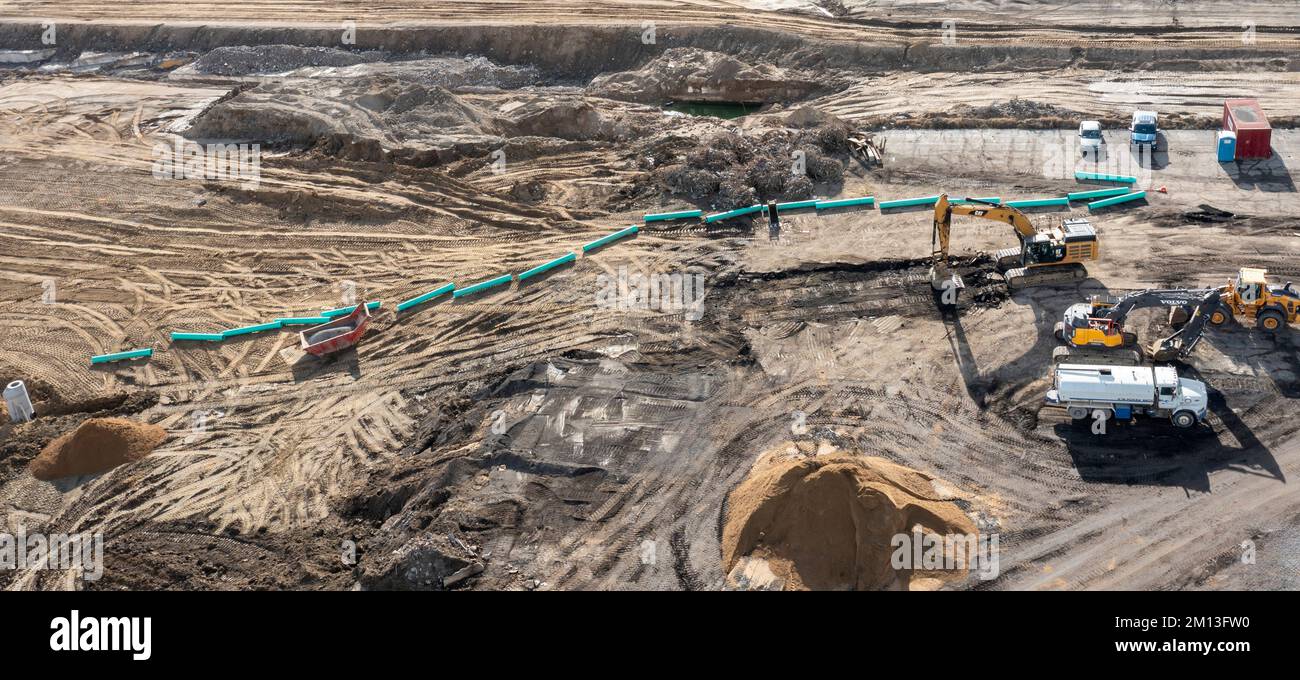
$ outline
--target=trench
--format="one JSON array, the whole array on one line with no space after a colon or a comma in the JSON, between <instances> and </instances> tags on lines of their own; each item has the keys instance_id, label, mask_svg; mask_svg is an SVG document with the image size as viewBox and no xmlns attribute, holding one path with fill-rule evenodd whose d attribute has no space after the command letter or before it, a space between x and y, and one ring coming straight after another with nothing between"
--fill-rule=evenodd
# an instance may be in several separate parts
<instances>
[{"instance_id":1,"label":"trench","mask_svg":"<svg viewBox=\"0 0 1300 680\"><path fill-rule=\"evenodd\" d=\"M1294 59L1294 54L1284 49L1221 46L1175 47L1119 47L1106 44L1088 45L1086 38L1047 45L1005 44L929 45L930 31L884 33L879 41L829 40L755 27L676 25L662 27L652 45L639 41L640 25L608 26L561 24L514 26L465 24L452 26L369 27L357 34L353 51L380 50L395 58L420 55L481 55L501 64L535 66L550 78L580 83L600 73L638 68L673 47L690 47L732 55L747 62L764 61L785 67L878 72L901 70L924 72L985 70L1036 71L1082 65L1092 68L1118 67L1167 60L1196 60L1202 69L1230 69L1243 60ZM60 24L56 60L69 60L84 51L205 52L219 47L273 45L341 47L338 29L329 27L210 24L118 24L98 22ZM0 22L0 44L14 50L43 50L41 20Z\"/></svg>"}]
</instances>

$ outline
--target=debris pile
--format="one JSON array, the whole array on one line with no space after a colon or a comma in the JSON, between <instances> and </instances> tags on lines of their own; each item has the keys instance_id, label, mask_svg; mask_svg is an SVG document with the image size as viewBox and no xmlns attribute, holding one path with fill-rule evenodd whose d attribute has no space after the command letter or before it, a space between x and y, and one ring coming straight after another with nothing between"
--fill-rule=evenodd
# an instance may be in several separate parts
<instances>
[{"instance_id":1,"label":"debris pile","mask_svg":"<svg viewBox=\"0 0 1300 680\"><path fill-rule=\"evenodd\" d=\"M693 48L671 48L639 70L604 74L592 79L587 92L597 96L627 101L658 104L668 101L761 103L796 101L840 88L840 83L824 74L814 75L797 70L763 63L746 63L730 55Z\"/></svg>"},{"instance_id":2,"label":"debris pile","mask_svg":"<svg viewBox=\"0 0 1300 680\"><path fill-rule=\"evenodd\" d=\"M259 74L281 73L304 67L319 66L339 67L384 60L383 52L351 52L335 48L282 45L241 46L217 47L194 61L190 67L196 73L205 75L236 76Z\"/></svg>"},{"instance_id":3,"label":"debris pile","mask_svg":"<svg viewBox=\"0 0 1300 680\"><path fill-rule=\"evenodd\" d=\"M726 132L715 134L697 148L687 153L681 163L666 166L660 170L662 181L672 193L698 201L708 201L711 207L724 210L746 207L767 200L800 200L812 197L815 183L836 184L842 181L844 169L841 162L828 154L841 152L846 146L847 128L837 122L798 132L774 130L755 137Z\"/></svg>"}]
</instances>

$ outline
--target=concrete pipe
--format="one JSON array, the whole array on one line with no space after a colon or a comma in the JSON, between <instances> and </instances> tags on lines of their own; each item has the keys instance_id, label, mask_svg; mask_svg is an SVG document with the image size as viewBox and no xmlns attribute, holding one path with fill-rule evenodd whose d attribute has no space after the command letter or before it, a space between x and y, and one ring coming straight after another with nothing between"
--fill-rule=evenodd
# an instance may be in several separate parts
<instances>
[{"instance_id":1,"label":"concrete pipe","mask_svg":"<svg viewBox=\"0 0 1300 680\"><path fill-rule=\"evenodd\" d=\"M16 379L7 385L3 393L11 422L16 423L30 421L34 416L34 411L24 382Z\"/></svg>"}]
</instances>

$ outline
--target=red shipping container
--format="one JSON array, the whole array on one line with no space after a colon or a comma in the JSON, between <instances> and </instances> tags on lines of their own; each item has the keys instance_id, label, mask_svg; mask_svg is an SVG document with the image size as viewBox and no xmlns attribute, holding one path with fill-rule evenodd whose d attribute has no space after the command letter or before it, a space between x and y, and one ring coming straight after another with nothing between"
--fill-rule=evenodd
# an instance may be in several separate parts
<instances>
[{"instance_id":1,"label":"red shipping container","mask_svg":"<svg viewBox=\"0 0 1300 680\"><path fill-rule=\"evenodd\" d=\"M1271 127L1264 113L1255 99L1230 99L1225 101L1223 119L1223 129L1236 133L1236 159L1262 159L1271 157Z\"/></svg>"}]
</instances>

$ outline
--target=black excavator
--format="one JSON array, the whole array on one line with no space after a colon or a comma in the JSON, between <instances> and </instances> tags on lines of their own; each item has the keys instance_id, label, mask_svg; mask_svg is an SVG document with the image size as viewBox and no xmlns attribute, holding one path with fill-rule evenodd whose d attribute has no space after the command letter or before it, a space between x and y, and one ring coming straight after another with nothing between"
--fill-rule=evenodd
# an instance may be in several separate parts
<instances>
[{"instance_id":1,"label":"black excavator","mask_svg":"<svg viewBox=\"0 0 1300 680\"><path fill-rule=\"evenodd\" d=\"M1169 336L1155 341L1143 348L1152 361L1167 361L1187 357L1200 341L1213 312L1219 307L1222 289L1218 288L1197 289L1150 289L1134 292L1112 300L1093 295L1089 301L1072 305L1065 312L1063 320L1054 326L1054 335L1065 344L1053 351L1053 362L1126 364L1139 365L1143 354L1136 348L1138 341L1136 334L1124 330L1124 325L1130 312L1136 309L1159 307L1170 307L1170 322L1177 330Z\"/></svg>"}]
</instances>

